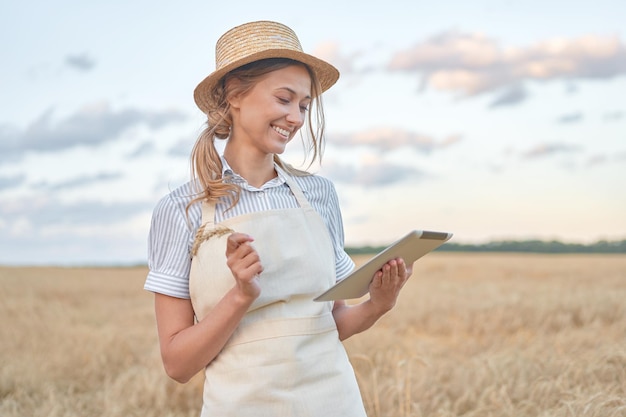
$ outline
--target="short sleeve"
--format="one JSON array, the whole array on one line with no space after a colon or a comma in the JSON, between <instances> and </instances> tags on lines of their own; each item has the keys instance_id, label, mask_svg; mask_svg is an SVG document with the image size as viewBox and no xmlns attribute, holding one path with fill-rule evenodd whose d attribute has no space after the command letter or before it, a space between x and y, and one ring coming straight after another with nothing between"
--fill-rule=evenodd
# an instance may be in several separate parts
<instances>
[{"instance_id":1,"label":"short sleeve","mask_svg":"<svg viewBox=\"0 0 626 417\"><path fill-rule=\"evenodd\" d=\"M189 299L189 273L191 265L190 247L193 242L193 227L187 218L185 210L186 202L169 195L161 200L154 209L151 224L148 240L148 264L149 270L144 287L146 290L179 298Z\"/></svg>"}]
</instances>

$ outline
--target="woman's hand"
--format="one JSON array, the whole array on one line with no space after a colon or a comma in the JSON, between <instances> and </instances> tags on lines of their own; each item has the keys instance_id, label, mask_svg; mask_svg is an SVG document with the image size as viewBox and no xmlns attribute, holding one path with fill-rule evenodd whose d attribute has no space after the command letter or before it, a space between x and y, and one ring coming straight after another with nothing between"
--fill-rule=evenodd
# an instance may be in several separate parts
<instances>
[{"instance_id":1,"label":"woman's hand","mask_svg":"<svg viewBox=\"0 0 626 417\"><path fill-rule=\"evenodd\" d=\"M389 261L378 271L375 274L369 288L370 294L370 301L379 311L384 312L391 310L395 305L400 291L412 273L412 266L407 267L402 258L397 258Z\"/></svg>"},{"instance_id":2,"label":"woman's hand","mask_svg":"<svg viewBox=\"0 0 626 417\"><path fill-rule=\"evenodd\" d=\"M234 276L236 283L236 287L245 298L257 299L260 294L261 290L259 283L259 276L262 272L263 268L258 254L251 244L253 238L247 234L239 233L232 233L227 240L226 254L227 264Z\"/></svg>"},{"instance_id":3,"label":"woman's hand","mask_svg":"<svg viewBox=\"0 0 626 417\"><path fill-rule=\"evenodd\" d=\"M407 267L401 257L389 261L375 274L369 288L370 298L356 305L348 305L342 300L335 301L333 308L333 316L335 320L340 340L344 340L373 326L376 321L395 306L400 291L412 273L412 266Z\"/></svg>"}]
</instances>

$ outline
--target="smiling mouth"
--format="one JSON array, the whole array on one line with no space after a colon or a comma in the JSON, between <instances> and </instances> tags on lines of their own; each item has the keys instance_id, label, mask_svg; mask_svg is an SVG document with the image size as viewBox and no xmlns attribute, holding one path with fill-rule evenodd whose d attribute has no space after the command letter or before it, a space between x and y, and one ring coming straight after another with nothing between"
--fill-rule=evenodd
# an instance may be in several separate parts
<instances>
[{"instance_id":1,"label":"smiling mouth","mask_svg":"<svg viewBox=\"0 0 626 417\"><path fill-rule=\"evenodd\" d=\"M286 138L288 138L291 132L289 131L276 126L272 126L274 125L270 126L278 133L282 136Z\"/></svg>"}]
</instances>

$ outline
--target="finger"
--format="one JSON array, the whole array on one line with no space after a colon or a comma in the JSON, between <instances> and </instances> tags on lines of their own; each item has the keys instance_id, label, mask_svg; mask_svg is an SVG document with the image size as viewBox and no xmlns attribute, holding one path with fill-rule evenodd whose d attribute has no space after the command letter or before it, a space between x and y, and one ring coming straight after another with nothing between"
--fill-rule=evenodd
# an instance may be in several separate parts
<instances>
[{"instance_id":1,"label":"finger","mask_svg":"<svg viewBox=\"0 0 626 417\"><path fill-rule=\"evenodd\" d=\"M252 245L248 242L243 242L233 251L229 254L235 258L242 259L246 257L256 253L256 251Z\"/></svg>"},{"instance_id":2,"label":"finger","mask_svg":"<svg viewBox=\"0 0 626 417\"><path fill-rule=\"evenodd\" d=\"M395 265L397 276L400 280L403 280L406 274L406 268L404 262L402 258L397 258L395 261Z\"/></svg>"},{"instance_id":3,"label":"finger","mask_svg":"<svg viewBox=\"0 0 626 417\"><path fill-rule=\"evenodd\" d=\"M399 273L399 271L397 259L392 259L394 260L389 261L390 273L390 277L393 281L394 280L398 277Z\"/></svg>"},{"instance_id":4,"label":"finger","mask_svg":"<svg viewBox=\"0 0 626 417\"><path fill-rule=\"evenodd\" d=\"M386 263L381 269L382 273L381 280L381 285L384 286L389 285L391 278L391 273L390 275L391 268L390 264Z\"/></svg>"},{"instance_id":5,"label":"finger","mask_svg":"<svg viewBox=\"0 0 626 417\"><path fill-rule=\"evenodd\" d=\"M258 265L255 268L255 273L260 273L262 270L259 253L246 242L238 247L235 252L232 253L227 256L226 263L236 276L243 273L254 265Z\"/></svg>"},{"instance_id":6,"label":"finger","mask_svg":"<svg viewBox=\"0 0 626 417\"><path fill-rule=\"evenodd\" d=\"M378 270L374 275L374 276L370 285L374 287L372 288L380 288L382 284L382 275L383 275L382 271Z\"/></svg>"},{"instance_id":7,"label":"finger","mask_svg":"<svg viewBox=\"0 0 626 417\"><path fill-rule=\"evenodd\" d=\"M408 280L410 276L410 273L403 259L399 257L398 262L398 287L401 288L405 285Z\"/></svg>"},{"instance_id":8,"label":"finger","mask_svg":"<svg viewBox=\"0 0 626 417\"><path fill-rule=\"evenodd\" d=\"M244 281L251 281L255 279L260 278L261 273L263 270L261 263L255 263L245 268L241 269L240 273L238 277L236 275L236 279Z\"/></svg>"},{"instance_id":9,"label":"finger","mask_svg":"<svg viewBox=\"0 0 626 417\"><path fill-rule=\"evenodd\" d=\"M227 241L226 254L232 253L244 243L253 241L252 237L246 234L242 233L233 233L229 235Z\"/></svg>"},{"instance_id":10,"label":"finger","mask_svg":"<svg viewBox=\"0 0 626 417\"><path fill-rule=\"evenodd\" d=\"M237 252L239 256L239 250L246 252L241 254L238 261L242 267L247 268L255 264L260 264L260 257L256 251L252 248L240 248ZM248 246L247 244L243 246Z\"/></svg>"}]
</instances>

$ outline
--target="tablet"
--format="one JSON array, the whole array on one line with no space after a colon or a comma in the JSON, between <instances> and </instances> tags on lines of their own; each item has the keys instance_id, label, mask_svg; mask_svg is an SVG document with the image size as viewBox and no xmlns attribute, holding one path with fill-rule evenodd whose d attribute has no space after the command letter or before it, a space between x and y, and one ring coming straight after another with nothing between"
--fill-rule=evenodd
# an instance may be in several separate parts
<instances>
[{"instance_id":1,"label":"tablet","mask_svg":"<svg viewBox=\"0 0 626 417\"><path fill-rule=\"evenodd\" d=\"M370 283L375 273L386 263L392 259L399 258L403 258L407 266L411 265L420 258L445 243L452 237L452 233L429 231L414 230L409 233L386 248L353 272L348 276L314 299L314 301L329 301L358 298L368 293Z\"/></svg>"}]
</instances>

